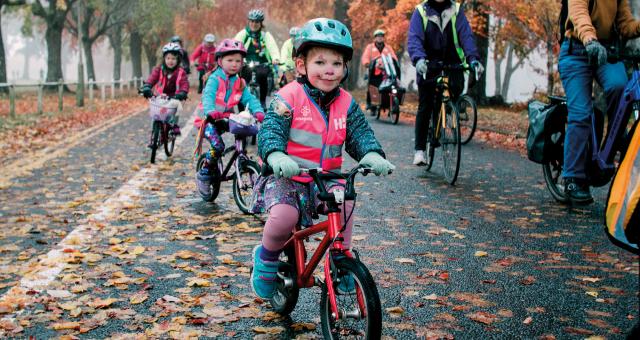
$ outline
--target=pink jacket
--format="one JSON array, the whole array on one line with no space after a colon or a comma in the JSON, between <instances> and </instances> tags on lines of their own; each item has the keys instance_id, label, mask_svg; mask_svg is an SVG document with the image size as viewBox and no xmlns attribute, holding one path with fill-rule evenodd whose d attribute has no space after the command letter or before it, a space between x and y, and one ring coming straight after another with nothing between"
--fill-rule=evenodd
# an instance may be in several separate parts
<instances>
[{"instance_id":1,"label":"pink jacket","mask_svg":"<svg viewBox=\"0 0 640 340\"><path fill-rule=\"evenodd\" d=\"M203 43L198 46L191 56L192 63L198 63L197 70L200 71L204 70L206 72L213 70L216 66L215 53L216 49L215 46L208 47Z\"/></svg>"},{"instance_id":2,"label":"pink jacket","mask_svg":"<svg viewBox=\"0 0 640 340\"><path fill-rule=\"evenodd\" d=\"M182 68L178 67L170 74L163 70L163 66L161 65L155 67L145 83L150 85L158 90L157 92L163 93L169 96L173 96L177 93L181 92L188 93L189 91L189 82L188 77ZM153 86L158 84L162 89ZM179 78L179 83L176 87L176 82ZM162 85L163 81L165 85Z\"/></svg>"}]
</instances>

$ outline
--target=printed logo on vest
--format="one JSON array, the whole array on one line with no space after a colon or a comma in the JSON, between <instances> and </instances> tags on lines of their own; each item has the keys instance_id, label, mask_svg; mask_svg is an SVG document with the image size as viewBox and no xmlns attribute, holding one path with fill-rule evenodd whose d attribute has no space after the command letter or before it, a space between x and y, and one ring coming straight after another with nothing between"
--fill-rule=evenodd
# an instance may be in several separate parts
<instances>
[{"instance_id":1,"label":"printed logo on vest","mask_svg":"<svg viewBox=\"0 0 640 340\"><path fill-rule=\"evenodd\" d=\"M334 118L334 125L337 131L338 130L342 130L346 129L346 118Z\"/></svg>"},{"instance_id":2,"label":"printed logo on vest","mask_svg":"<svg viewBox=\"0 0 640 340\"><path fill-rule=\"evenodd\" d=\"M296 116L294 119L294 120L299 121L310 121L312 120L310 108L306 105L304 105L301 109L300 111L301 115Z\"/></svg>"},{"instance_id":3,"label":"printed logo on vest","mask_svg":"<svg viewBox=\"0 0 640 340\"><path fill-rule=\"evenodd\" d=\"M234 101L240 101L240 100L242 96L241 94L237 94L236 96L235 94L235 98Z\"/></svg>"}]
</instances>

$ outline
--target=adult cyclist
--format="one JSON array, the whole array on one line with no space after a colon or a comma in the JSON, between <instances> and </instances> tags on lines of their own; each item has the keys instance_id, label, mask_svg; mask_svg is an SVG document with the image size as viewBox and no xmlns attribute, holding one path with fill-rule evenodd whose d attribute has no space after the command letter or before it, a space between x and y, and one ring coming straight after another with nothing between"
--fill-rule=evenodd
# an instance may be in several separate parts
<instances>
[{"instance_id":1,"label":"adult cyclist","mask_svg":"<svg viewBox=\"0 0 640 340\"><path fill-rule=\"evenodd\" d=\"M366 46L361 59L361 64L365 67L368 83L368 85L379 87L383 80L384 75L382 71L383 67L383 61L379 58L383 55L390 55L393 59L397 74L399 74L400 69L399 68L397 56L391 47L385 44L385 31L381 29L376 29L373 34L374 37L374 41ZM369 92L367 90L366 101L366 108L373 116L375 112L371 110L371 100Z\"/></svg>"},{"instance_id":2,"label":"adult cyclist","mask_svg":"<svg viewBox=\"0 0 640 340\"><path fill-rule=\"evenodd\" d=\"M191 56L191 60L198 71L199 82L198 93L202 93L206 74L210 74L216 67L216 58L215 54L216 50L215 43L215 35L209 33L204 36L203 43L197 47Z\"/></svg>"},{"instance_id":3,"label":"adult cyclist","mask_svg":"<svg viewBox=\"0 0 640 340\"><path fill-rule=\"evenodd\" d=\"M263 11L258 9L253 9L248 12L247 18L249 22L245 28L236 34L235 39L242 42L247 50L247 54L246 58L247 62L257 62L259 65L256 70L256 76L260 89L260 102L264 109L270 83L268 83L269 76L273 76L271 67L264 64L271 64L278 65L280 58L279 51L276 42L271 33L265 31L263 23L265 16ZM242 76L247 82L251 82L251 72L247 66L243 70Z\"/></svg>"},{"instance_id":4,"label":"adult cyclist","mask_svg":"<svg viewBox=\"0 0 640 340\"><path fill-rule=\"evenodd\" d=\"M426 141L434 110L436 78L439 74L438 70L429 70L428 66L430 62L439 62L452 65L469 63L479 74L485 70L479 60L479 54L470 25L459 3L452 0L426 0L417 6L411 18L408 36L408 52L417 71L419 101L415 129L415 153L413 161L413 165L426 165L425 151L429 142L429 151L433 152L432 148L438 145L438 140ZM464 84L464 71L451 71L449 75L449 89L452 96L457 96L462 92Z\"/></svg>"},{"instance_id":5,"label":"adult cyclist","mask_svg":"<svg viewBox=\"0 0 640 340\"><path fill-rule=\"evenodd\" d=\"M615 29L619 32L619 36L624 39L640 38L640 21L633 19L628 0L607 1L597 0L568 0L568 16L566 24L565 38L561 46L558 67L561 79L567 98L568 118L564 148L564 160L563 175L565 182L565 191L570 203L580 205L593 203L587 180L586 165L588 155L587 148L591 134L591 117L593 113L593 106L591 97L593 79L599 82L604 90L608 105L607 112L615 112L615 108L627 82L626 72L622 62L607 63L607 48L612 46L618 38Z\"/></svg>"},{"instance_id":6,"label":"adult cyclist","mask_svg":"<svg viewBox=\"0 0 640 340\"><path fill-rule=\"evenodd\" d=\"M185 48L184 49L184 44L182 38L178 35L176 35L171 38L171 42L179 45L181 49L181 66L187 74L187 75L190 74L190 64L189 55Z\"/></svg>"},{"instance_id":7,"label":"adult cyclist","mask_svg":"<svg viewBox=\"0 0 640 340\"><path fill-rule=\"evenodd\" d=\"M299 27L292 27L289 31L289 36L290 38L286 40L283 44L281 48L280 53L281 60L283 64L281 68L282 73L285 78L287 72L294 72L295 67L293 57L293 42L295 37L299 31ZM285 80L286 83L286 77Z\"/></svg>"}]
</instances>

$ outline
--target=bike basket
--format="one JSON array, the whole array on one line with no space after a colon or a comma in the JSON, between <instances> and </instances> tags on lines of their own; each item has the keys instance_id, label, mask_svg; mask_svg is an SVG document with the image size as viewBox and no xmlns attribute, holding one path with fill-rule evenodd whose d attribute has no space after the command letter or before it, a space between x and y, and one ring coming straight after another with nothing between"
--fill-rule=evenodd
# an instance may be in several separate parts
<instances>
[{"instance_id":1,"label":"bike basket","mask_svg":"<svg viewBox=\"0 0 640 340\"><path fill-rule=\"evenodd\" d=\"M178 109L179 102L172 100L168 100L160 98L154 98L149 100L149 114L152 120L167 121L171 116L175 115Z\"/></svg>"},{"instance_id":2,"label":"bike basket","mask_svg":"<svg viewBox=\"0 0 640 340\"><path fill-rule=\"evenodd\" d=\"M548 104L538 101L532 101L528 105L529 124L526 141L527 153L529 160L538 163L544 163L554 159L563 154L563 144L564 140L555 140L561 137L566 125L567 113L566 104L562 103L558 104Z\"/></svg>"},{"instance_id":3,"label":"bike basket","mask_svg":"<svg viewBox=\"0 0 640 340\"><path fill-rule=\"evenodd\" d=\"M255 136L258 132L258 128L256 124L246 125L242 124L233 120L229 120L229 130L232 134L240 136Z\"/></svg>"}]
</instances>

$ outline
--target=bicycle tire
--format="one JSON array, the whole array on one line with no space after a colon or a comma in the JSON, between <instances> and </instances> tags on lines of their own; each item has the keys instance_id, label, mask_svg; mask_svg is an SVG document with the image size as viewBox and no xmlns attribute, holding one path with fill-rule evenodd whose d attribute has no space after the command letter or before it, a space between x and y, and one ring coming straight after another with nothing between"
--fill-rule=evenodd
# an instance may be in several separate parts
<instances>
[{"instance_id":1,"label":"bicycle tire","mask_svg":"<svg viewBox=\"0 0 640 340\"><path fill-rule=\"evenodd\" d=\"M233 197L236 204L242 213L246 214L250 214L250 200L253 194L253 188L261 172L260 167L257 162L249 159L239 159L238 163L240 167L239 172L243 178L244 188L240 188L239 180L236 175L233 178ZM249 174L248 178L244 178L243 174Z\"/></svg>"},{"instance_id":2,"label":"bicycle tire","mask_svg":"<svg viewBox=\"0 0 640 340\"><path fill-rule=\"evenodd\" d=\"M211 194L209 195L202 195L198 190L198 192L203 200L207 202L213 202L217 197L219 193L220 187L221 182L220 184L219 176L212 176L216 179L210 183L211 187ZM205 154L199 156L199 158L196 167L196 173L198 173L202 167L206 158ZM217 164L216 166L216 170L213 170L217 172Z\"/></svg>"},{"instance_id":3,"label":"bicycle tire","mask_svg":"<svg viewBox=\"0 0 640 340\"><path fill-rule=\"evenodd\" d=\"M355 330L359 333L353 334L353 329L345 328L342 324L346 324L349 320L358 319L357 317L347 318L341 317L337 322L333 320L328 294L327 282L323 284L320 307L320 313L322 332L325 339L338 339L345 335L350 338L356 335L365 339L380 339L382 323L381 304L376 284L369 271L363 263L354 259L346 257L334 260L335 268L341 275L352 275L355 283L355 292L348 294L336 294L336 300L339 310L347 311L353 313L358 313L360 317L358 321L365 319L366 327L362 330ZM363 299L366 310L361 311L357 301L359 297ZM354 310L345 302L348 300L353 304ZM332 283L335 287L338 283ZM343 296L345 301L342 304Z\"/></svg>"},{"instance_id":4,"label":"bicycle tire","mask_svg":"<svg viewBox=\"0 0 640 340\"><path fill-rule=\"evenodd\" d=\"M161 127L159 125L163 123L159 121L154 121L152 126L151 143L151 148L150 163L153 164L155 163L158 146L158 141Z\"/></svg>"},{"instance_id":5,"label":"bicycle tire","mask_svg":"<svg viewBox=\"0 0 640 340\"><path fill-rule=\"evenodd\" d=\"M395 125L397 125L399 120L400 113L400 109L399 98L396 96L393 97L391 112L393 116L394 114L393 123Z\"/></svg>"},{"instance_id":6,"label":"bicycle tire","mask_svg":"<svg viewBox=\"0 0 640 340\"><path fill-rule=\"evenodd\" d=\"M470 141L474 135L477 127L477 106L475 100L467 94L461 96L458 100L457 104L459 113L459 117L461 129L461 144L464 145Z\"/></svg>"},{"instance_id":7,"label":"bicycle tire","mask_svg":"<svg viewBox=\"0 0 640 340\"><path fill-rule=\"evenodd\" d=\"M444 175L450 185L454 185L457 179L459 173L461 153L460 132L460 128L459 117L456 105L452 101L448 101L445 105L445 125L440 136L440 141L442 149L442 155Z\"/></svg>"},{"instance_id":8,"label":"bicycle tire","mask_svg":"<svg viewBox=\"0 0 640 340\"><path fill-rule=\"evenodd\" d=\"M279 275L276 280L276 288L273 296L269 301L274 311L283 316L289 315L294 310L299 298L299 288L296 283L297 276L295 250L293 246L285 248L280 258L284 265L279 268L279 274L292 280L293 286L289 287L285 287L285 282Z\"/></svg>"},{"instance_id":9,"label":"bicycle tire","mask_svg":"<svg viewBox=\"0 0 640 340\"><path fill-rule=\"evenodd\" d=\"M167 157L171 157L173 153L174 150L176 137L172 134L174 133L169 132L170 128L168 124L164 122L163 127L164 143L164 147L165 153Z\"/></svg>"},{"instance_id":10,"label":"bicycle tire","mask_svg":"<svg viewBox=\"0 0 640 340\"><path fill-rule=\"evenodd\" d=\"M560 180L563 169L563 163L559 160L552 160L542 164L543 173L546 185L553 198L558 202L567 204L569 201L564 191L564 187L562 181Z\"/></svg>"}]
</instances>

